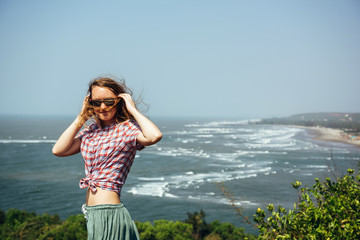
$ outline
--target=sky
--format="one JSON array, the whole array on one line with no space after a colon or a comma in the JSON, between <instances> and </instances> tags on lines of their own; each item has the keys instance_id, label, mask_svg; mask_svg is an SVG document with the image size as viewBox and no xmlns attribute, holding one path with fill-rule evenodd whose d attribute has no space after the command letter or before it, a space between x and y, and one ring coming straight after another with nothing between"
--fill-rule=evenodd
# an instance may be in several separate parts
<instances>
[{"instance_id":1,"label":"sky","mask_svg":"<svg viewBox=\"0 0 360 240\"><path fill-rule=\"evenodd\" d=\"M146 116L157 117L253 118L286 116L299 113L314 112L360 112L360 0L306 0L300 1L274 0L270 1L212 0L108 0L104 1L84 0L43 1L37 0L0 0L0 115L76 116L79 112L90 81L98 76L109 75L124 78L136 97L141 95L143 103L139 109L147 109Z\"/></svg>"}]
</instances>

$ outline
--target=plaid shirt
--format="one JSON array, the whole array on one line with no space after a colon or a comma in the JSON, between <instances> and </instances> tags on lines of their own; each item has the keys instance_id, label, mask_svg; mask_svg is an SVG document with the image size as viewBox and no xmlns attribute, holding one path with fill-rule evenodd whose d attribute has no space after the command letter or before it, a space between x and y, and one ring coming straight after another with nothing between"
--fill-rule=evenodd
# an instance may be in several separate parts
<instances>
[{"instance_id":1,"label":"plaid shirt","mask_svg":"<svg viewBox=\"0 0 360 240\"><path fill-rule=\"evenodd\" d=\"M131 167L137 150L145 148L135 140L141 131L141 129L135 120L128 120L119 124L115 124L101 128L98 124L94 123L80 132L77 136L81 141L81 153L83 157L85 165L85 171L86 177L80 180L79 184L80 188L85 188L89 187L93 192L97 192L97 186L105 190L116 191L120 196L122 187L125 183L126 179Z\"/></svg>"}]
</instances>

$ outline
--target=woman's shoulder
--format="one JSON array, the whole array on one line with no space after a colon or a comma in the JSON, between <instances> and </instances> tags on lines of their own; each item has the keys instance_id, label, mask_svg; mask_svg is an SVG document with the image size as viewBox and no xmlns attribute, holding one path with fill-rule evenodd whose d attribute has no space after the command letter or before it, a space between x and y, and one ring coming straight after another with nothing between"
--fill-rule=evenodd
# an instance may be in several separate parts
<instances>
[{"instance_id":1,"label":"woman's shoulder","mask_svg":"<svg viewBox=\"0 0 360 240\"><path fill-rule=\"evenodd\" d=\"M77 135L77 137L81 140L83 137L88 136L88 137L91 136L94 131L100 127L95 123L92 123L89 125L84 126L84 127Z\"/></svg>"}]
</instances>

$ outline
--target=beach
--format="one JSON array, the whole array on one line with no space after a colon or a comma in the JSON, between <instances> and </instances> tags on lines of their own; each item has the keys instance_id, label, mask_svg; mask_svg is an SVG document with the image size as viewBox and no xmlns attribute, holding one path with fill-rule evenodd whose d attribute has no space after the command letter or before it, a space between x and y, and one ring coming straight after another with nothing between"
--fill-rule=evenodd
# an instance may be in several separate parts
<instances>
[{"instance_id":1,"label":"beach","mask_svg":"<svg viewBox=\"0 0 360 240\"><path fill-rule=\"evenodd\" d=\"M314 140L330 142L340 142L342 143L354 145L360 148L360 140L358 136L356 137L351 135L340 129L329 128L321 127L310 127L300 126L297 125L292 127L307 129L310 130L310 134L312 135Z\"/></svg>"}]
</instances>

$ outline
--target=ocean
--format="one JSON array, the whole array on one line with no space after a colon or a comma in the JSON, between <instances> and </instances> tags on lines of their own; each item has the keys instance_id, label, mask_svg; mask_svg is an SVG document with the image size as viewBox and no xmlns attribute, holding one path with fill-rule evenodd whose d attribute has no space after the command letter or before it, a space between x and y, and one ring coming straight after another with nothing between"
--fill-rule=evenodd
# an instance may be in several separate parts
<instances>
[{"instance_id":1,"label":"ocean","mask_svg":"<svg viewBox=\"0 0 360 240\"><path fill-rule=\"evenodd\" d=\"M244 224L219 187L220 182L232 193L238 207L242 208L246 216L252 217L258 207L265 208L270 203L292 209L298 193L292 187L291 183L297 180L308 186L314 185L314 178L339 177L345 174L348 168L359 169L360 149L343 143L325 142L313 140L310 130L283 126L249 124L249 119L238 119L234 120L155 118L153 120L163 132L163 139L155 145L138 152L122 193L121 200L127 207L134 220L143 221L151 221L161 219L174 220L185 220L188 212L205 210L207 222L218 220L247 228L247 232L257 233L250 225ZM74 119L66 117L2 117L0 119L0 195L0 209L18 208L39 213L59 214L62 219L66 219L69 215L81 214L81 206L85 201L85 190L78 187L79 179L84 177L84 165L80 154L64 158L59 158L52 155L51 150L57 138Z\"/></svg>"}]
</instances>

